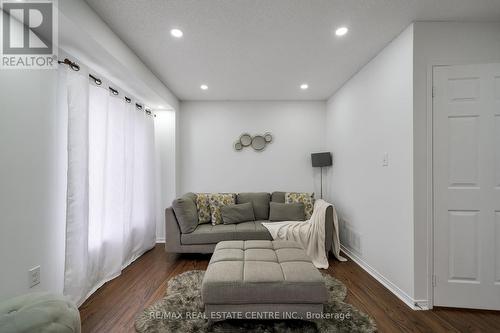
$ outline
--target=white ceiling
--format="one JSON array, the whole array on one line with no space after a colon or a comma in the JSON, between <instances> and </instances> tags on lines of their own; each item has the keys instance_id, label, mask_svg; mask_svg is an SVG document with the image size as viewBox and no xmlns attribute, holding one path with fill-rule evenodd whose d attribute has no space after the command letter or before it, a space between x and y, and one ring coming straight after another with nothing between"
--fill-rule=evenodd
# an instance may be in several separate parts
<instances>
[{"instance_id":1,"label":"white ceiling","mask_svg":"<svg viewBox=\"0 0 500 333\"><path fill-rule=\"evenodd\" d=\"M500 0L143 0L86 0L121 38L172 91L181 100L325 100L414 20L466 20L470 21L487 20L500 20ZM343 24L351 29L343 39L335 37L334 30ZM175 27L184 31L184 38L174 39L168 31ZM303 92L299 87L302 82L309 83L309 89ZM205 91L199 90L202 83L206 83L210 88Z\"/></svg>"}]
</instances>

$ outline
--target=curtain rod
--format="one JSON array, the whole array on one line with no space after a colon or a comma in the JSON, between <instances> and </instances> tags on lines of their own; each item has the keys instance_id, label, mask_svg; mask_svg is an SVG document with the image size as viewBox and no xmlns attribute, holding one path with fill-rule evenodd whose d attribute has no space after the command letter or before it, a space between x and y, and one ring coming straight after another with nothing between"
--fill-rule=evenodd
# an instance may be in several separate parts
<instances>
[{"instance_id":1,"label":"curtain rod","mask_svg":"<svg viewBox=\"0 0 500 333\"><path fill-rule=\"evenodd\" d=\"M79 65L75 62L73 62L67 58L66 58L62 61L58 61L59 64L63 64L69 66L72 70L76 71L80 71L80 65ZM144 109L146 114L148 115L152 115L152 111L149 109L138 103L135 103L135 105L138 110L142 110ZM91 78L97 86L101 86L102 85L102 81L101 79L96 77L91 74L89 74L89 78ZM109 86L108 88L112 94L116 96L119 95L119 91L113 87ZM131 103L132 99L128 96L124 96L125 102L127 103ZM153 116L156 117L156 115Z\"/></svg>"}]
</instances>

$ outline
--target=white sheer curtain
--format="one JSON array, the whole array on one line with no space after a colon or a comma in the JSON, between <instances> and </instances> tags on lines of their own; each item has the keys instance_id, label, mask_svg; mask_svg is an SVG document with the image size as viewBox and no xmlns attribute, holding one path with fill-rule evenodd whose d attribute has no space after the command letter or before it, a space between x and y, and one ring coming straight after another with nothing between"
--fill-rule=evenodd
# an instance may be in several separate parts
<instances>
[{"instance_id":1,"label":"white sheer curtain","mask_svg":"<svg viewBox=\"0 0 500 333\"><path fill-rule=\"evenodd\" d=\"M70 296L75 303L79 305L92 293L104 283L120 274L122 269L155 244L154 149L154 125L153 118L135 107L135 103L126 103L123 94L117 96L111 95L105 83L98 87L91 82L85 69L76 72L64 67L61 71L60 82L60 93L66 95L68 118L68 177L65 282L64 293Z\"/></svg>"}]
</instances>

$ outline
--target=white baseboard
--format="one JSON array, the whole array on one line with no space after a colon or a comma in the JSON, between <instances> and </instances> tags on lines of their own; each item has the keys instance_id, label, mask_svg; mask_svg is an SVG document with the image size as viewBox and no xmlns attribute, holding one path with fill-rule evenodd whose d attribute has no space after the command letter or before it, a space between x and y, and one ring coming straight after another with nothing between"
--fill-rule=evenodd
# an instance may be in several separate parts
<instances>
[{"instance_id":1,"label":"white baseboard","mask_svg":"<svg viewBox=\"0 0 500 333\"><path fill-rule=\"evenodd\" d=\"M415 300L415 305L417 308L417 310L429 310L432 308L429 305L429 301L427 300Z\"/></svg>"},{"instance_id":2,"label":"white baseboard","mask_svg":"<svg viewBox=\"0 0 500 333\"><path fill-rule=\"evenodd\" d=\"M156 242L157 243L165 243L166 241L164 237L157 237Z\"/></svg>"},{"instance_id":3,"label":"white baseboard","mask_svg":"<svg viewBox=\"0 0 500 333\"><path fill-rule=\"evenodd\" d=\"M396 285L373 268L351 250L342 245L341 246L341 250L352 260L362 268L395 295L409 307L414 310L428 310L428 300L415 300L402 290Z\"/></svg>"}]
</instances>

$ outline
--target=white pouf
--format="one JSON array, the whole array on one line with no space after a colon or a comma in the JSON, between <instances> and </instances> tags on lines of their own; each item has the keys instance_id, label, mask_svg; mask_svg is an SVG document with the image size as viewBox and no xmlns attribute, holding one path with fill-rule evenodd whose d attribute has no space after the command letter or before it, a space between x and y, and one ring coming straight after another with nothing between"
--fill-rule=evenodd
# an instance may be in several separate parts
<instances>
[{"instance_id":1,"label":"white pouf","mask_svg":"<svg viewBox=\"0 0 500 333\"><path fill-rule=\"evenodd\" d=\"M42 333L80 333L81 329L80 318L79 312L75 305L64 297L47 293L33 293L0 302L0 332L5 333L37 332Z\"/></svg>"}]
</instances>

